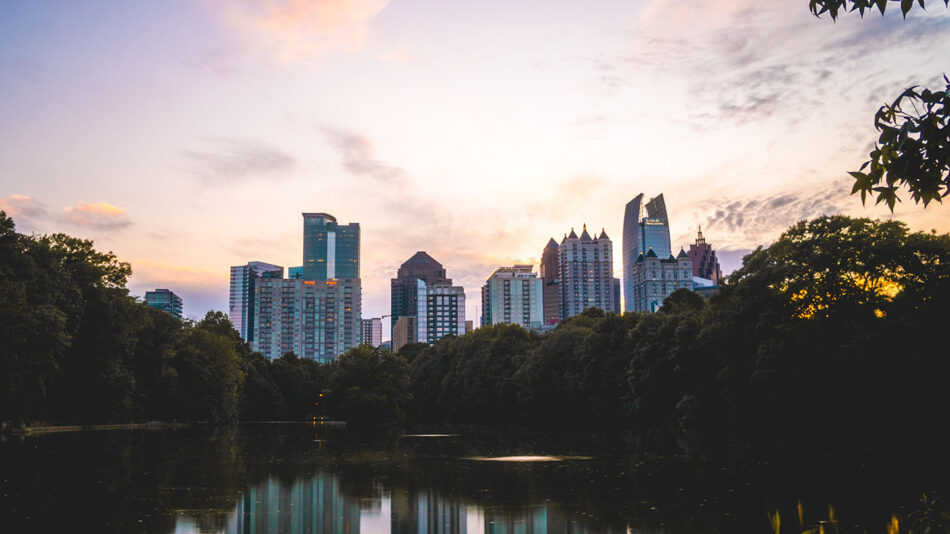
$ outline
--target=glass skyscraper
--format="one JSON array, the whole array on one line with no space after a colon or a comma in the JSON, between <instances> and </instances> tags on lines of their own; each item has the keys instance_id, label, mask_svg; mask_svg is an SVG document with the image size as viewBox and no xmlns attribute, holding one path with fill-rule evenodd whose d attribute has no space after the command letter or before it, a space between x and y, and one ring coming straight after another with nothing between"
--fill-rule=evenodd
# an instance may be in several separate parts
<instances>
[{"instance_id":1,"label":"glass skyscraper","mask_svg":"<svg viewBox=\"0 0 950 534\"><path fill-rule=\"evenodd\" d=\"M258 261L254 261L242 266L231 266L230 273L229 317L234 327L245 341L250 342L254 339L255 305L254 295L258 280L262 278L283 278L283 267Z\"/></svg>"},{"instance_id":2,"label":"glass skyscraper","mask_svg":"<svg viewBox=\"0 0 950 534\"><path fill-rule=\"evenodd\" d=\"M358 223L342 225L331 215L324 213L303 213L304 223L303 250L303 280L322 281L337 279L360 279L359 256L360 228Z\"/></svg>"},{"instance_id":3,"label":"glass skyscraper","mask_svg":"<svg viewBox=\"0 0 950 534\"><path fill-rule=\"evenodd\" d=\"M632 311L636 309L633 296L635 283L634 270L637 259L652 249L657 258L667 258L671 252L669 224L664 198L661 194L647 202L645 206L646 215L643 217L643 194L641 193L628 203L625 210L623 233L623 281L624 311Z\"/></svg>"},{"instance_id":4,"label":"glass skyscraper","mask_svg":"<svg viewBox=\"0 0 950 534\"><path fill-rule=\"evenodd\" d=\"M145 303L150 307L160 309L179 318L182 316L183 302L181 298L173 292L167 289L155 289L157 290L145 292Z\"/></svg>"}]
</instances>

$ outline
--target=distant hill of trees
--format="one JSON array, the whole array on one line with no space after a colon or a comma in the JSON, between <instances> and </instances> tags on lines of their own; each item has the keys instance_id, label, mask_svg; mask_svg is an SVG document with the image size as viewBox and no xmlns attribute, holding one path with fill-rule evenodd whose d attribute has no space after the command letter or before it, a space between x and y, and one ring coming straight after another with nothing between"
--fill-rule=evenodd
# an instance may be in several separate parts
<instances>
[{"instance_id":1,"label":"distant hill of trees","mask_svg":"<svg viewBox=\"0 0 950 534\"><path fill-rule=\"evenodd\" d=\"M950 407L950 359L943 330L950 320L950 235L909 232L903 223L836 216L800 222L787 230L774 244L751 253L710 301L684 289L668 297L659 313L617 315L592 308L543 334L507 324L481 328L466 336L445 338L432 346L408 346L402 355L361 345L326 366L288 354L273 361L250 351L222 312L211 312L199 322L182 321L139 303L124 289L130 266L93 249L92 243L62 235L28 236L16 233L11 219L0 213L0 419L10 421L93 422L168 420L227 423L239 420L303 419L323 415L369 426L400 422L508 424L627 430L644 434L669 432L696 446L733 443L804 443L835 448L906 441L934 447L947 442L949 432L941 417Z\"/></svg>"}]
</instances>

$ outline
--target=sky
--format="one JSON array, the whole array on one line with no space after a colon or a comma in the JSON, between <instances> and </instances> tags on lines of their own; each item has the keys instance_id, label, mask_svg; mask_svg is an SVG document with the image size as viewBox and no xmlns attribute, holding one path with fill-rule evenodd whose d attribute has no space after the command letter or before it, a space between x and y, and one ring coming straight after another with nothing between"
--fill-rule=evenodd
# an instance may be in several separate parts
<instances>
[{"instance_id":1,"label":"sky","mask_svg":"<svg viewBox=\"0 0 950 534\"><path fill-rule=\"evenodd\" d=\"M227 312L229 267L259 260L288 267L302 264L302 212L329 212L342 223L360 222L363 318L389 314L389 278L417 250L427 250L466 291L468 318L474 318L481 285L497 266L538 262L544 244L585 225L612 237L618 277L624 204L635 196L665 194L674 248L689 247L700 225L727 272L739 267L743 254L772 241L797 220L835 213L905 220L913 230L950 231L950 205L918 206L906 196L893 213L850 196L851 179L875 141L873 113L909 85L939 87L950 45L950 10L936 5L902 19L900 13L816 19L805 0L604 0L597 2L557 0L170 0L161 2L0 0L0 208L13 217L20 232L63 232L89 239L132 264L131 292L139 296L158 286L182 295L186 317L201 318L209 308Z\"/></svg>"}]
</instances>

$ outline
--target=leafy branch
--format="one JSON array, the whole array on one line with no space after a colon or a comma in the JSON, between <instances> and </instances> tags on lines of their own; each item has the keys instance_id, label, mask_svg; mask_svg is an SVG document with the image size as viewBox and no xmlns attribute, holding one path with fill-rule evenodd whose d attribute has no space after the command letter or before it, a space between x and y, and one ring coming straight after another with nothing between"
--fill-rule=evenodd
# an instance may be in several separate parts
<instances>
[{"instance_id":1,"label":"leafy branch","mask_svg":"<svg viewBox=\"0 0 950 534\"><path fill-rule=\"evenodd\" d=\"M828 12L833 20L836 20L840 12L851 12L858 11L863 18L865 12L877 8L883 17L889 2L900 2L900 6L903 16L906 18L907 13L914 7L915 0L811 0L809 2L809 9L817 18ZM925 9L925 0L916 0L917 3L921 9ZM950 0L943 0L946 6L950 4Z\"/></svg>"},{"instance_id":2,"label":"leafy branch","mask_svg":"<svg viewBox=\"0 0 950 534\"><path fill-rule=\"evenodd\" d=\"M925 207L933 200L939 201L950 193L950 80L945 75L946 88L940 91L920 90L915 86L907 89L891 104L882 106L875 115L875 127L880 133L879 139L869 155L870 159L861 166L860 170L849 173L855 180L851 194L860 193L863 203L869 193L877 196L876 205L884 201L892 211L899 200L897 192L902 186L907 188L916 203L923 202Z\"/></svg>"}]
</instances>

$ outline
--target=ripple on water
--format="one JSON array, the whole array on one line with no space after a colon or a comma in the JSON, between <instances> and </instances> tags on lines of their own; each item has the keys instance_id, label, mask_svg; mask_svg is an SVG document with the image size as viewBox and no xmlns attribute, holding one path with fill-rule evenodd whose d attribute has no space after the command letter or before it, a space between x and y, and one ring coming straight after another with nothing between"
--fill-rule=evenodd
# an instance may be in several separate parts
<instances>
[{"instance_id":1,"label":"ripple on water","mask_svg":"<svg viewBox=\"0 0 950 534\"><path fill-rule=\"evenodd\" d=\"M537 455L522 455L520 456L477 457L467 457L461 459L475 461L498 462L557 462L573 460L589 460L593 458L589 456L559 456Z\"/></svg>"}]
</instances>

